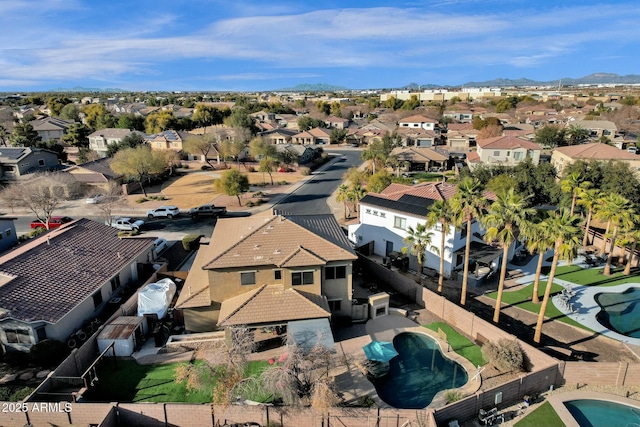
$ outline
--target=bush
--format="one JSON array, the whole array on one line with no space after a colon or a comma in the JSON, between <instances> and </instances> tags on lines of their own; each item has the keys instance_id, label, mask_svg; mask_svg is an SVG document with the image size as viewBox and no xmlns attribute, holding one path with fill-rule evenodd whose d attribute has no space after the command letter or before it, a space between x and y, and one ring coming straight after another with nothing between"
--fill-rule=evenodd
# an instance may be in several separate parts
<instances>
[{"instance_id":1,"label":"bush","mask_svg":"<svg viewBox=\"0 0 640 427\"><path fill-rule=\"evenodd\" d=\"M9 397L9 401L14 402L22 401L23 400L31 394L34 390L33 388L29 387L22 387L16 391Z\"/></svg>"},{"instance_id":2,"label":"bush","mask_svg":"<svg viewBox=\"0 0 640 427\"><path fill-rule=\"evenodd\" d=\"M33 229L29 234L29 238L30 238L36 237L46 232L46 228L40 227Z\"/></svg>"},{"instance_id":3,"label":"bush","mask_svg":"<svg viewBox=\"0 0 640 427\"><path fill-rule=\"evenodd\" d=\"M361 396L358 400L358 405L362 407L368 407L366 408L372 407L375 403L374 399L368 395L364 395L366 396Z\"/></svg>"},{"instance_id":4,"label":"bush","mask_svg":"<svg viewBox=\"0 0 640 427\"><path fill-rule=\"evenodd\" d=\"M127 231L123 230L118 232L118 237L128 237L135 236L140 234L140 232L139 230L135 230Z\"/></svg>"},{"instance_id":5,"label":"bush","mask_svg":"<svg viewBox=\"0 0 640 427\"><path fill-rule=\"evenodd\" d=\"M143 203L147 201L148 201L148 199L144 197L140 197L136 199L135 202L139 204Z\"/></svg>"},{"instance_id":6,"label":"bush","mask_svg":"<svg viewBox=\"0 0 640 427\"><path fill-rule=\"evenodd\" d=\"M264 195L263 192L259 191L254 193L253 192L252 197L260 197Z\"/></svg>"},{"instance_id":7,"label":"bush","mask_svg":"<svg viewBox=\"0 0 640 427\"><path fill-rule=\"evenodd\" d=\"M202 236L202 235L193 234L189 234L185 236L184 236L182 240L182 243L184 250L188 251L197 250L199 246L200 240Z\"/></svg>"},{"instance_id":8,"label":"bush","mask_svg":"<svg viewBox=\"0 0 640 427\"><path fill-rule=\"evenodd\" d=\"M497 369L504 372L517 371L522 371L524 368L524 353L518 342L507 339L501 339L496 343L489 341L482 346L482 351L483 357Z\"/></svg>"},{"instance_id":9,"label":"bush","mask_svg":"<svg viewBox=\"0 0 640 427\"><path fill-rule=\"evenodd\" d=\"M281 180L283 181L279 181L279 185L286 185L289 183L285 180Z\"/></svg>"},{"instance_id":10,"label":"bush","mask_svg":"<svg viewBox=\"0 0 640 427\"><path fill-rule=\"evenodd\" d=\"M10 388L6 387L2 386L4 387L0 387L0 401L4 402L8 401L11 395L11 391Z\"/></svg>"},{"instance_id":11,"label":"bush","mask_svg":"<svg viewBox=\"0 0 640 427\"><path fill-rule=\"evenodd\" d=\"M44 367L50 367L59 364L67 354L68 347L63 343L57 340L51 339L45 339L32 346L30 349L30 357L33 362L39 366Z\"/></svg>"},{"instance_id":12,"label":"bush","mask_svg":"<svg viewBox=\"0 0 640 427\"><path fill-rule=\"evenodd\" d=\"M456 389L451 389L446 391L444 396L447 402L448 403L452 403L461 400L462 396L462 392L460 390Z\"/></svg>"},{"instance_id":13,"label":"bush","mask_svg":"<svg viewBox=\"0 0 640 427\"><path fill-rule=\"evenodd\" d=\"M302 176L307 176L311 174L311 169L308 167L300 167L298 171Z\"/></svg>"},{"instance_id":14,"label":"bush","mask_svg":"<svg viewBox=\"0 0 640 427\"><path fill-rule=\"evenodd\" d=\"M213 168L211 166L207 165L203 165L202 167L201 165L201 170L212 170Z\"/></svg>"}]
</instances>

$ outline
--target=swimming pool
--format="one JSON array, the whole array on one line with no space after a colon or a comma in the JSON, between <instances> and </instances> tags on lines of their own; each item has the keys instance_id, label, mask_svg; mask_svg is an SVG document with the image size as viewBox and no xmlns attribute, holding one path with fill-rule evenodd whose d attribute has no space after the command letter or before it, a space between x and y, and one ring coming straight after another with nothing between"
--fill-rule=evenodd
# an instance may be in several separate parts
<instances>
[{"instance_id":1,"label":"swimming pool","mask_svg":"<svg viewBox=\"0 0 640 427\"><path fill-rule=\"evenodd\" d=\"M596 315L596 319L604 326L623 335L635 338L640 338L640 288L630 288L623 292L605 292L594 295L596 301L602 310Z\"/></svg>"},{"instance_id":2,"label":"swimming pool","mask_svg":"<svg viewBox=\"0 0 640 427\"><path fill-rule=\"evenodd\" d=\"M640 426L640 408L630 406L610 401L590 399L582 399L578 400L570 400L563 403L581 427L609 427L613 426L626 427L631 427Z\"/></svg>"},{"instance_id":3,"label":"swimming pool","mask_svg":"<svg viewBox=\"0 0 640 427\"><path fill-rule=\"evenodd\" d=\"M409 332L398 334L393 340L393 344L399 355L391 359L389 373L374 383L378 396L386 403L396 408L411 409L421 409L429 405L437 393L443 390L461 387L468 382L468 376L466 370L459 364L444 356L435 340L424 334Z\"/></svg>"}]
</instances>

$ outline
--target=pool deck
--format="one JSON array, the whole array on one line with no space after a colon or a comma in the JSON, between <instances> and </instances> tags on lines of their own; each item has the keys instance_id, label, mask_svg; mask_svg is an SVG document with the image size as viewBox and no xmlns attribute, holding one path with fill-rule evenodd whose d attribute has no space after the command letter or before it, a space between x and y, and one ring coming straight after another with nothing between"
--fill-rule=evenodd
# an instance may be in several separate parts
<instances>
[{"instance_id":1,"label":"pool deck","mask_svg":"<svg viewBox=\"0 0 640 427\"><path fill-rule=\"evenodd\" d=\"M638 401L620 396L610 394L586 391L574 391L570 392L560 393L548 396L547 401L551 404L558 415L562 420L566 427L580 427L567 408L563 403L568 401L590 399L608 401L619 403L638 408Z\"/></svg>"}]
</instances>

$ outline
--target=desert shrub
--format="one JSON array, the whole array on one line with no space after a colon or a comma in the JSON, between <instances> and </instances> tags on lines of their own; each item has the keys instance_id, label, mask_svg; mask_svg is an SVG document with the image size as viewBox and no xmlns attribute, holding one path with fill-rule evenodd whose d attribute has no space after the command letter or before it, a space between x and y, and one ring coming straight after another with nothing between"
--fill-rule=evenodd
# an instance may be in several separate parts
<instances>
[{"instance_id":1,"label":"desert shrub","mask_svg":"<svg viewBox=\"0 0 640 427\"><path fill-rule=\"evenodd\" d=\"M252 201L247 201L245 204L246 207L251 207L255 206L254 202Z\"/></svg>"},{"instance_id":2,"label":"desert shrub","mask_svg":"<svg viewBox=\"0 0 640 427\"><path fill-rule=\"evenodd\" d=\"M252 197L260 197L264 195L263 192L259 191L254 193L253 192Z\"/></svg>"},{"instance_id":3,"label":"desert shrub","mask_svg":"<svg viewBox=\"0 0 640 427\"><path fill-rule=\"evenodd\" d=\"M185 236L184 236L182 240L182 244L184 249L187 251L196 250L199 246L200 240L202 236L197 234L189 234Z\"/></svg>"},{"instance_id":4,"label":"desert shrub","mask_svg":"<svg viewBox=\"0 0 640 427\"><path fill-rule=\"evenodd\" d=\"M445 396L444 396L448 404L449 403L450 403L458 401L462 398L462 393L460 390L456 389L450 389L445 392Z\"/></svg>"},{"instance_id":5,"label":"desert shrub","mask_svg":"<svg viewBox=\"0 0 640 427\"><path fill-rule=\"evenodd\" d=\"M30 357L33 362L39 366L44 367L49 367L57 365L67 354L67 346L63 343L57 340L51 339L46 339L37 343L30 348Z\"/></svg>"},{"instance_id":6,"label":"desert shrub","mask_svg":"<svg viewBox=\"0 0 640 427\"><path fill-rule=\"evenodd\" d=\"M311 169L308 167L300 167L298 171L302 176L307 176L311 174Z\"/></svg>"},{"instance_id":7,"label":"desert shrub","mask_svg":"<svg viewBox=\"0 0 640 427\"><path fill-rule=\"evenodd\" d=\"M144 197L140 197L136 199L135 202L139 204L143 203L147 201L148 201L148 199Z\"/></svg>"},{"instance_id":8,"label":"desert shrub","mask_svg":"<svg viewBox=\"0 0 640 427\"><path fill-rule=\"evenodd\" d=\"M281 180L283 181L279 181L279 185L286 185L289 183L285 180Z\"/></svg>"},{"instance_id":9,"label":"desert shrub","mask_svg":"<svg viewBox=\"0 0 640 427\"><path fill-rule=\"evenodd\" d=\"M375 403L374 399L368 395L363 395L365 396L361 396L358 400L358 405L362 407L372 407Z\"/></svg>"},{"instance_id":10,"label":"desert shrub","mask_svg":"<svg viewBox=\"0 0 640 427\"><path fill-rule=\"evenodd\" d=\"M0 401L4 402L8 401L11 395L11 391L10 388L6 387L2 386L4 387L0 387Z\"/></svg>"},{"instance_id":11,"label":"desert shrub","mask_svg":"<svg viewBox=\"0 0 640 427\"><path fill-rule=\"evenodd\" d=\"M203 165L202 167L201 165L201 170L212 170L213 168L211 166L207 165Z\"/></svg>"},{"instance_id":12,"label":"desert shrub","mask_svg":"<svg viewBox=\"0 0 640 427\"><path fill-rule=\"evenodd\" d=\"M42 227L39 227L34 229L28 234L30 238L36 237L46 232L46 229Z\"/></svg>"},{"instance_id":13,"label":"desert shrub","mask_svg":"<svg viewBox=\"0 0 640 427\"><path fill-rule=\"evenodd\" d=\"M16 391L9 397L9 401L16 402L24 400L27 397L34 391L34 389L30 387L22 387Z\"/></svg>"},{"instance_id":14,"label":"desert shrub","mask_svg":"<svg viewBox=\"0 0 640 427\"><path fill-rule=\"evenodd\" d=\"M482 346L482 353L484 358L496 368L501 371L507 372L512 371L522 371L524 367L524 353L519 344L515 341L507 339L501 339L496 343L489 341Z\"/></svg>"}]
</instances>

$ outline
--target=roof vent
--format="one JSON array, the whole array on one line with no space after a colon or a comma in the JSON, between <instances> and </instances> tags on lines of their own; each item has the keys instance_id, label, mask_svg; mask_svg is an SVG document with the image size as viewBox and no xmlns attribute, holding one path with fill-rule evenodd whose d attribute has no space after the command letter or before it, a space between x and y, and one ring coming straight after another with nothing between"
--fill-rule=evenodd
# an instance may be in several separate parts
<instances>
[{"instance_id":1,"label":"roof vent","mask_svg":"<svg viewBox=\"0 0 640 427\"><path fill-rule=\"evenodd\" d=\"M258 244L256 244L253 249L256 250L260 248L260 245Z\"/></svg>"},{"instance_id":2,"label":"roof vent","mask_svg":"<svg viewBox=\"0 0 640 427\"><path fill-rule=\"evenodd\" d=\"M280 254L281 252L281 250L279 249L277 249L272 253L276 254Z\"/></svg>"}]
</instances>

